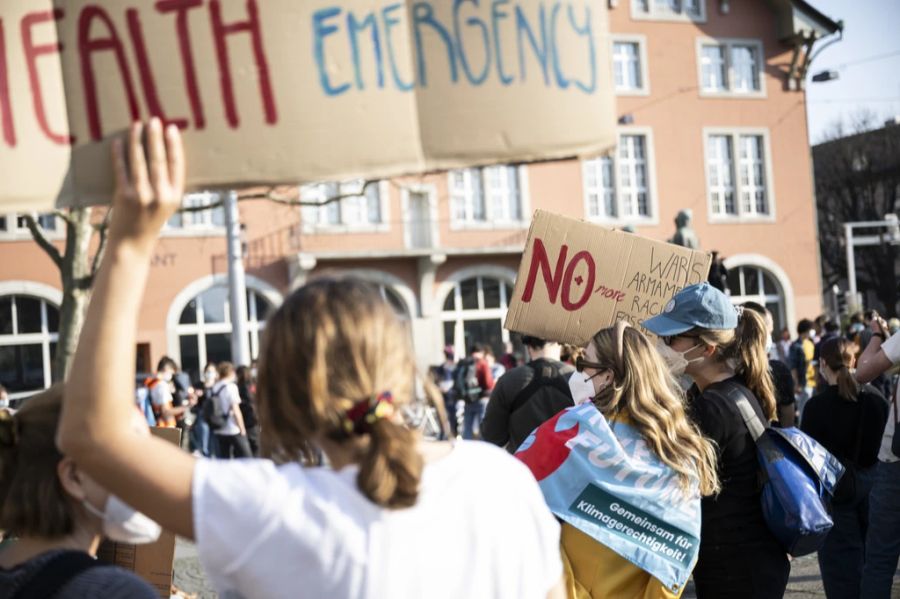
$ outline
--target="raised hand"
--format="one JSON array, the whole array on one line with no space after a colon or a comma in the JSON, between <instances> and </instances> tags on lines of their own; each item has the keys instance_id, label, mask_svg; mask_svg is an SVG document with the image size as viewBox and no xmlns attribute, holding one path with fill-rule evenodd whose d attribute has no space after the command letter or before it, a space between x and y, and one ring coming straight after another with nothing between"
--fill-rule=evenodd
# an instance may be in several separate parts
<instances>
[{"instance_id":1,"label":"raised hand","mask_svg":"<svg viewBox=\"0 0 900 599\"><path fill-rule=\"evenodd\" d=\"M152 118L146 128L149 159L145 154L142 136L145 128L142 123L134 123L129 132L127 160L123 140L115 139L112 144L112 156L115 184L110 240L116 242L128 242L153 243L163 225L180 206L184 192L185 172L185 162L180 131L172 124L164 130L159 118Z\"/></svg>"}]
</instances>

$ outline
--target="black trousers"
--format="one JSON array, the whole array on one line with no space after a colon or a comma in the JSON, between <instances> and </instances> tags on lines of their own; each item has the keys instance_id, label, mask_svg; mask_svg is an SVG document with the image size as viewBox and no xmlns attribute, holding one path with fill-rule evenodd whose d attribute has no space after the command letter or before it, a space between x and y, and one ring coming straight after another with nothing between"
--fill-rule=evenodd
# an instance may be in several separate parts
<instances>
[{"instance_id":1,"label":"black trousers","mask_svg":"<svg viewBox=\"0 0 900 599\"><path fill-rule=\"evenodd\" d=\"M766 541L743 544L701 544L699 559L693 573L697 599L780 599L784 596L790 573L790 563L785 552L774 538L770 541Z\"/></svg>"},{"instance_id":2,"label":"black trousers","mask_svg":"<svg viewBox=\"0 0 900 599\"><path fill-rule=\"evenodd\" d=\"M221 459L252 457L252 453L246 436L238 434L236 435L224 435L216 434L218 445L218 450L217 457Z\"/></svg>"}]
</instances>

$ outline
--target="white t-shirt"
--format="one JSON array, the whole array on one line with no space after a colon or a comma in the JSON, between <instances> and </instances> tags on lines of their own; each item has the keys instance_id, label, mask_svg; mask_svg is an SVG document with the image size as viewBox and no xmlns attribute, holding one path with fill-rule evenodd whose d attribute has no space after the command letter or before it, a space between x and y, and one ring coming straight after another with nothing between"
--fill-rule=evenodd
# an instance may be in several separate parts
<instances>
[{"instance_id":1,"label":"white t-shirt","mask_svg":"<svg viewBox=\"0 0 900 599\"><path fill-rule=\"evenodd\" d=\"M267 460L198 461L193 476L193 508L196 539L202 564L222 599L273 598L471 599L475 598L514 599L543 598L562 576L559 542L560 526L548 510L538 486L528 469L501 449L482 442L459 442L447 456L425 466L417 504L409 509L385 510L369 502L357 489L355 465L336 472L326 468L304 468L295 463L278 466Z\"/></svg>"},{"instance_id":2,"label":"white t-shirt","mask_svg":"<svg viewBox=\"0 0 900 599\"><path fill-rule=\"evenodd\" d=\"M239 408L241 401L239 390L234 382L218 382L212 387L211 394L216 404L216 410L223 414L228 413L227 424L223 427L214 431L217 435L236 435L240 434L240 428L237 423L235 413Z\"/></svg>"},{"instance_id":3,"label":"white t-shirt","mask_svg":"<svg viewBox=\"0 0 900 599\"><path fill-rule=\"evenodd\" d=\"M900 458L894 455L891 450L892 442L895 431L895 422L897 418L895 403L900 402L900 398L893 397L890 405L888 417L879 452L878 460L889 463L900 461ZM900 363L900 332L890 337L882 343L881 348L887 358L894 364Z\"/></svg>"}]
</instances>

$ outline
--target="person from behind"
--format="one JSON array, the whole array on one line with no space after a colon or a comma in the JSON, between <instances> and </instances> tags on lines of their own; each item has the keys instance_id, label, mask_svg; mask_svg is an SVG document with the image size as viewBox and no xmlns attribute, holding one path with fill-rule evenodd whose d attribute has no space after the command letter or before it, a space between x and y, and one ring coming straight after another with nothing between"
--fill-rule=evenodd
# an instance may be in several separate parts
<instances>
[{"instance_id":1,"label":"person from behind","mask_svg":"<svg viewBox=\"0 0 900 599\"><path fill-rule=\"evenodd\" d=\"M774 329L774 322L771 312L764 306L756 302L749 301L742 304L742 308L752 310L764 318L766 325L767 334L766 343L766 353L768 358L769 368L775 390L777 407L777 420L780 427L785 428L794 426L796 418L796 402L794 392L793 378L789 367L782 361L773 356L777 356L777 352L773 351L774 343L773 335Z\"/></svg>"},{"instance_id":2,"label":"person from behind","mask_svg":"<svg viewBox=\"0 0 900 599\"><path fill-rule=\"evenodd\" d=\"M894 452L898 417L898 389L894 389L890 399L889 411L879 450L874 483L869 498L869 517L862 582L859 595L867 599L888 599L891 595L893 578L900 558L900 454ZM875 314L870 323L870 341L861 354L855 375L860 384L870 383L893 366L900 364L900 334L889 335L888 325L881 316Z\"/></svg>"},{"instance_id":3,"label":"person from behind","mask_svg":"<svg viewBox=\"0 0 900 599\"><path fill-rule=\"evenodd\" d=\"M6 537L0 548L0 599L71 599L87 597L102 597L106 599L151 599L159 596L148 583L120 567L98 563L95 557L102 537L130 544L154 542L160 533L160 527L107 491L69 457L60 453L54 444L65 390L60 383L30 398L17 413L0 411L0 529ZM143 420L132 409L129 415L143 425Z\"/></svg>"},{"instance_id":4,"label":"person from behind","mask_svg":"<svg viewBox=\"0 0 900 599\"><path fill-rule=\"evenodd\" d=\"M714 447L687 418L677 384L645 335L621 321L616 326L601 330L592 338L578 364L578 372L570 375L584 381L588 400L602 415L616 440L597 447L598 458L591 468L605 468L618 475L629 471L620 464L625 463L634 469L647 468L647 477L652 471L662 480L677 481L671 490L679 495L678 505L697 499L697 494L710 495L718 490ZM612 597L652 599L673 599L683 594L684 586L674 591L647 572L566 521L562 527L561 544L567 575L569 597L598 599ZM619 493L636 492L638 503L647 499L639 496L647 490L629 486L626 475L616 479ZM622 446L625 455L610 454L610 446ZM693 511L698 531L700 515L698 504ZM543 447L545 454L556 454L556 447ZM632 501L632 496L622 495L623 504ZM669 509L675 508L676 501L669 500ZM625 522L618 521L620 531ZM580 398L581 385L576 390ZM555 426L550 421L543 426ZM540 436L541 427L534 433Z\"/></svg>"},{"instance_id":5,"label":"person from behind","mask_svg":"<svg viewBox=\"0 0 900 599\"><path fill-rule=\"evenodd\" d=\"M779 599L784 595L790 571L790 563L784 549L768 528L764 519L760 500L759 467L756 445L734 401L726 395L733 391L744 394L762 423L776 419L776 400L766 355L767 328L763 318L751 310L737 310L725 294L704 282L685 288L675 295L660 314L642 322L646 329L659 336L657 347L675 377L686 374L695 381L688 393L689 415L707 438L714 442L717 449L719 479L723 483L719 495L704 498L702 508L702 531L699 558L693 573L698 599L730 598Z\"/></svg>"},{"instance_id":6,"label":"person from behind","mask_svg":"<svg viewBox=\"0 0 900 599\"><path fill-rule=\"evenodd\" d=\"M216 363L206 363L200 379L194 386L195 392L195 404L191 407L194 417L190 433L190 450L195 456L210 457L217 454L217 447L215 443L215 438L211 430L209 422L203 417L204 405L211 393L213 387L218 379Z\"/></svg>"},{"instance_id":7,"label":"person from behind","mask_svg":"<svg viewBox=\"0 0 900 599\"><path fill-rule=\"evenodd\" d=\"M502 447L513 453L535 428L565 408L574 405L568 389L568 378L576 370L560 361L560 344L531 336L523 336L522 340L529 356L528 364L512 369L496 382L482 422L482 439Z\"/></svg>"},{"instance_id":8,"label":"person from behind","mask_svg":"<svg viewBox=\"0 0 900 599\"><path fill-rule=\"evenodd\" d=\"M461 418L457 416L456 403L456 396L454 390L454 373L456 365L455 352L452 345L446 345L443 351L444 361L440 364L431 368L431 374L434 382L437 386L442 396L444 409L448 418L448 424L450 429L449 434L452 438L457 436L457 431L460 427L460 422Z\"/></svg>"},{"instance_id":9,"label":"person from behind","mask_svg":"<svg viewBox=\"0 0 900 599\"><path fill-rule=\"evenodd\" d=\"M790 345L788 364L794 377L795 393L798 414L801 420L805 404L814 392L816 383L816 375L814 358L815 354L815 345L813 340L815 333L813 322L808 319L802 319L797 326L798 337Z\"/></svg>"},{"instance_id":10,"label":"person from behind","mask_svg":"<svg viewBox=\"0 0 900 599\"><path fill-rule=\"evenodd\" d=\"M212 427L215 435L218 449L217 457L225 459L251 457L252 453L241 406L242 401L237 383L237 376L234 366L229 362L220 362L217 367L218 380L211 390L209 399L212 403L205 413L209 421L213 418L212 414L218 415L223 421L220 426Z\"/></svg>"},{"instance_id":11,"label":"person from behind","mask_svg":"<svg viewBox=\"0 0 900 599\"><path fill-rule=\"evenodd\" d=\"M113 141L116 182L108 249L98 275L70 375L72 397L67 397L58 438L59 447L101 484L178 535L196 541L201 562L220 597L282 598L286 597L371 598L394 597L532 599L562 596L558 527L528 469L505 452L486 443L426 442L404 422L403 408L414 399L418 375L409 330L372 284L353 279L319 278L292 293L268 320L260 351L258 397L263 460L197 460L160 440L136 435L125 426L134 409L128 396L134 371L137 318L158 231L181 203L184 187L184 163L179 129L170 126L164 137L160 120L152 119L148 133L149 167L143 157L142 125L132 126L127 161L120 140ZM308 468L304 458L317 448L326 453L330 467Z\"/></svg>"},{"instance_id":12,"label":"person from behind","mask_svg":"<svg viewBox=\"0 0 900 599\"><path fill-rule=\"evenodd\" d=\"M470 348L468 357L458 362L454 374L454 389L457 400L464 402L462 439L474 439L479 431L481 422L483 418L485 405L481 399L489 397L494 385L494 381L489 364L485 358L485 348L483 344L475 342Z\"/></svg>"},{"instance_id":13,"label":"person from behind","mask_svg":"<svg viewBox=\"0 0 900 599\"><path fill-rule=\"evenodd\" d=\"M255 395L255 382L252 376L250 367L245 366L241 366L236 369L236 385L239 393L240 401L239 407L247 437L251 455L254 456L259 456L259 425L256 406Z\"/></svg>"},{"instance_id":14,"label":"person from behind","mask_svg":"<svg viewBox=\"0 0 900 599\"><path fill-rule=\"evenodd\" d=\"M823 342L820 348L820 372L828 386L822 393L816 395L808 402L801 428L844 464L847 470L841 479L834 495L832 517L834 525L818 552L818 560L826 596L832 599L858 597L865 559L865 542L868 525L868 498L874 482L875 468L882 435L888 415L888 405L882 394L870 385L859 385L852 373L855 363L855 346L845 339L833 337Z\"/></svg>"}]
</instances>

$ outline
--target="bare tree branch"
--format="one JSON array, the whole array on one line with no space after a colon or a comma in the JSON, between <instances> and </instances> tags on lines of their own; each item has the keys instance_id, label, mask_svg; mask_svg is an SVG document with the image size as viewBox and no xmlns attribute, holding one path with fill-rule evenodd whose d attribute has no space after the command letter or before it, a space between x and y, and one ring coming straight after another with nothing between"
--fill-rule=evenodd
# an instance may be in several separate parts
<instances>
[{"instance_id":1,"label":"bare tree branch","mask_svg":"<svg viewBox=\"0 0 900 599\"><path fill-rule=\"evenodd\" d=\"M35 218L33 214L23 214L27 228L28 228L34 240L38 245L50 258L58 268L62 269L63 260L59 251L47 238L43 230ZM65 222L69 222L68 217Z\"/></svg>"},{"instance_id":2,"label":"bare tree branch","mask_svg":"<svg viewBox=\"0 0 900 599\"><path fill-rule=\"evenodd\" d=\"M238 191L238 201L253 200L266 200L285 205L318 207L327 205L347 198L365 195L371 185L377 184L378 180L366 180L358 191L338 194L331 196L320 202L316 201L305 201L300 199L299 186L266 186L247 188ZM217 201L209 204L179 208L178 213L192 213L215 209L223 206L223 201Z\"/></svg>"},{"instance_id":3,"label":"bare tree branch","mask_svg":"<svg viewBox=\"0 0 900 599\"><path fill-rule=\"evenodd\" d=\"M93 280L98 270L107 245L109 224L112 211L108 209L102 221L97 225L95 227L99 234L99 242L97 250L93 258L90 272L90 276Z\"/></svg>"},{"instance_id":4,"label":"bare tree branch","mask_svg":"<svg viewBox=\"0 0 900 599\"><path fill-rule=\"evenodd\" d=\"M68 224L72 224L72 220L68 213L62 210L57 209L51 212L52 215L62 220Z\"/></svg>"}]
</instances>

